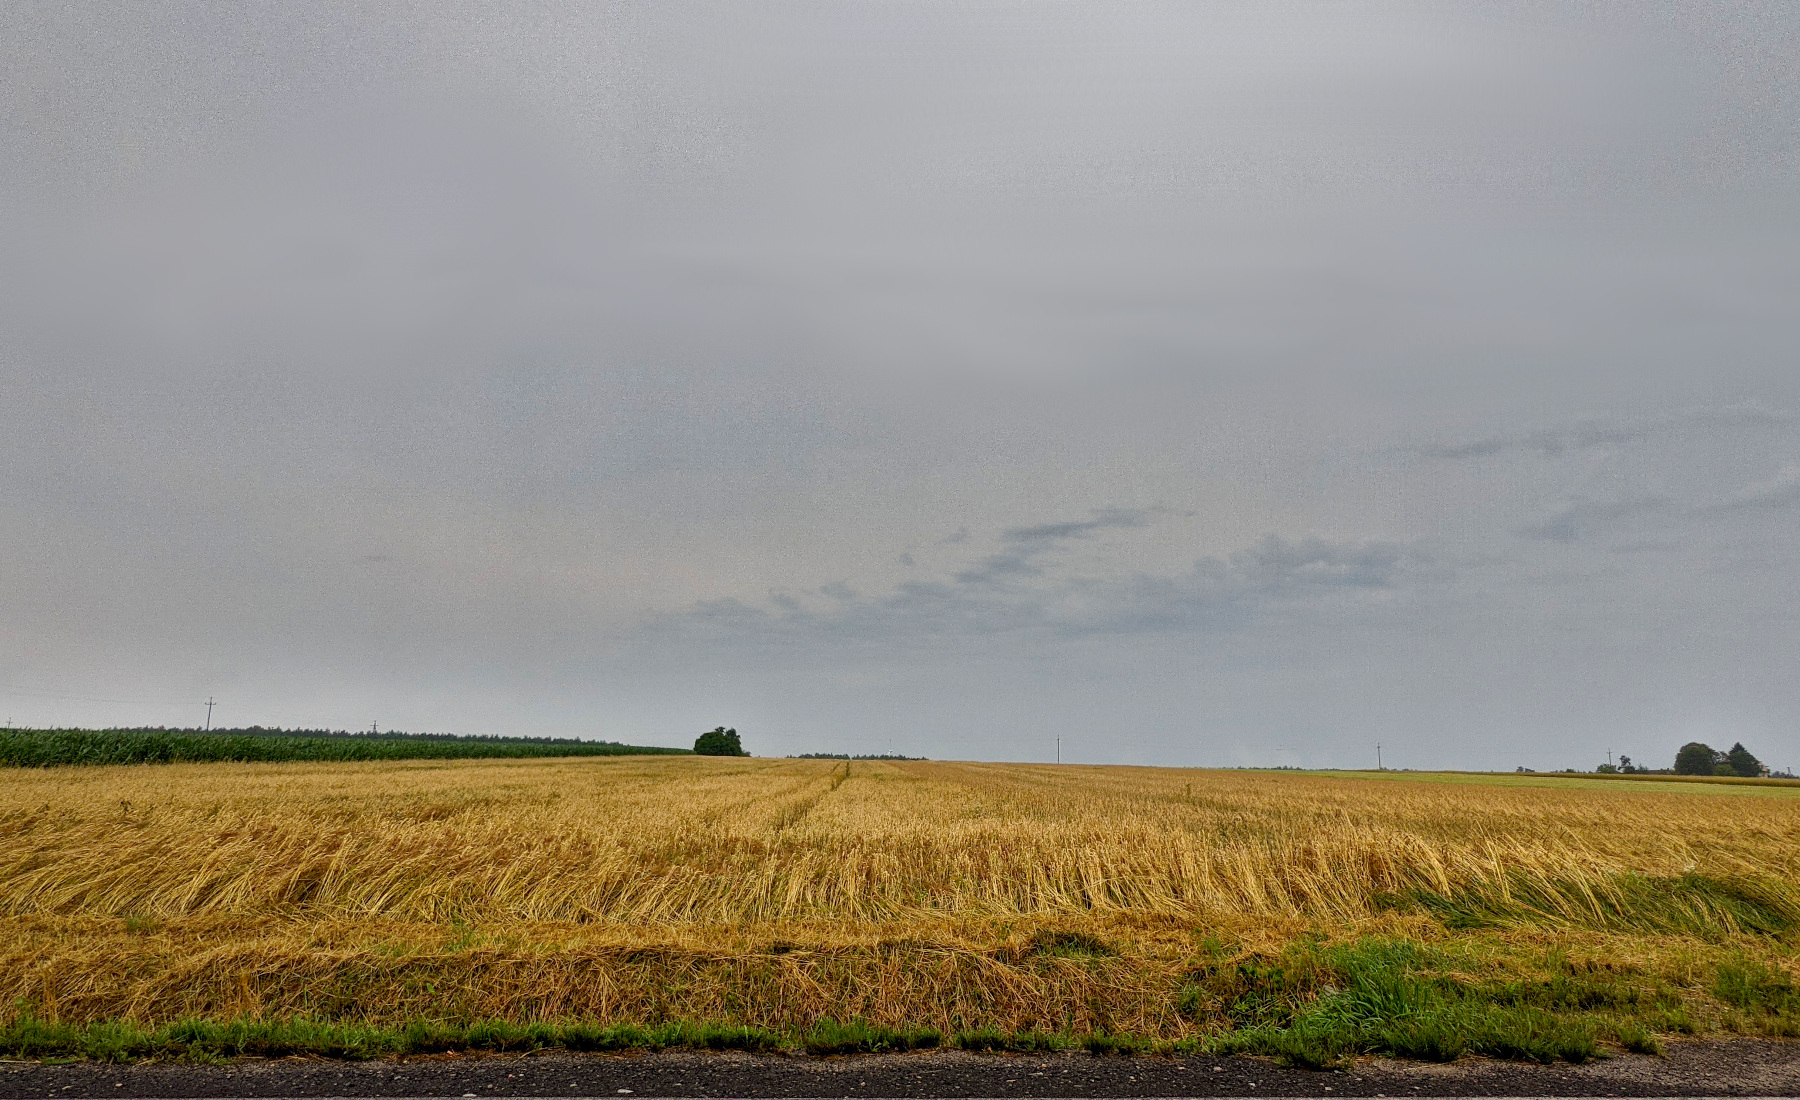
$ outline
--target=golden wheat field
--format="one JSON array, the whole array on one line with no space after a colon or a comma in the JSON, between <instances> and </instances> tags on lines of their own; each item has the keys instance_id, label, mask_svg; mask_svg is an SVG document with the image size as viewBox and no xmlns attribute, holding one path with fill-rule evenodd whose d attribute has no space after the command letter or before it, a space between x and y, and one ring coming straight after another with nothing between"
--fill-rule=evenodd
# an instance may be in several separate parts
<instances>
[{"instance_id":1,"label":"golden wheat field","mask_svg":"<svg viewBox=\"0 0 1800 1100\"><path fill-rule=\"evenodd\" d=\"M1794 790L1554 783L1389 781L1347 776L1110 767L663 757L6 769L0 780L0 1002L66 1020L309 1015L392 1023L422 1017L651 1021L684 1017L792 1027L826 1017L941 1027L1128 1031L1174 1038L1207 1028L1172 995L1199 958L1272 952L1298 937L1396 936L1457 944L1466 968L1508 967L1543 953L1632 960L1677 983L1723 953L1754 954L1776 968L1791 966L1785 938L1746 926L1760 915L1800 913L1800 799ZM1045 951L1060 936L1100 949Z\"/></svg>"}]
</instances>

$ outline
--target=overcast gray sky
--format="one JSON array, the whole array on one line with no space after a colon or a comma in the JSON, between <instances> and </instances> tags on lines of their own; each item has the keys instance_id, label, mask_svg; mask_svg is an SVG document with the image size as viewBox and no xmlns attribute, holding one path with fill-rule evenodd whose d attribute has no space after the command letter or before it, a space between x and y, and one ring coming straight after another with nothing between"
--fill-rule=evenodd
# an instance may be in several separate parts
<instances>
[{"instance_id":1,"label":"overcast gray sky","mask_svg":"<svg viewBox=\"0 0 1800 1100\"><path fill-rule=\"evenodd\" d=\"M1485 768L1593 766L1610 750L1665 765L1684 740L1741 741L1778 768L1800 756L1800 5L1774 4L903 2L13 3L0 12L0 709L18 724L197 724L216 695L215 722L572 735L674 744L726 723L760 754L823 750L1045 760L1143 763L1372 765Z\"/></svg>"}]
</instances>

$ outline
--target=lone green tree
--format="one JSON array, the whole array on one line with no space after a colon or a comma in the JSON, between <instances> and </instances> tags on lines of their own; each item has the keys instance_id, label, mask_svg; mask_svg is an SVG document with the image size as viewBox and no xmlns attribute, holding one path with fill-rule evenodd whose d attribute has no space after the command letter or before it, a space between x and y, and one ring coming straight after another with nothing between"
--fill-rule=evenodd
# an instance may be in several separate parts
<instances>
[{"instance_id":1,"label":"lone green tree","mask_svg":"<svg viewBox=\"0 0 1800 1100\"><path fill-rule=\"evenodd\" d=\"M1689 775L1715 775L1719 754L1708 745L1698 742L1689 742L1678 751L1673 770L1678 774Z\"/></svg>"},{"instance_id":2,"label":"lone green tree","mask_svg":"<svg viewBox=\"0 0 1800 1100\"><path fill-rule=\"evenodd\" d=\"M741 745L738 733L735 729L727 729L721 726L698 737L694 746L694 752L699 755L746 757L750 755Z\"/></svg>"},{"instance_id":3,"label":"lone green tree","mask_svg":"<svg viewBox=\"0 0 1800 1100\"><path fill-rule=\"evenodd\" d=\"M1726 754L1726 762L1730 767L1732 774L1743 777L1758 777L1766 770L1760 761L1739 742L1734 744Z\"/></svg>"}]
</instances>

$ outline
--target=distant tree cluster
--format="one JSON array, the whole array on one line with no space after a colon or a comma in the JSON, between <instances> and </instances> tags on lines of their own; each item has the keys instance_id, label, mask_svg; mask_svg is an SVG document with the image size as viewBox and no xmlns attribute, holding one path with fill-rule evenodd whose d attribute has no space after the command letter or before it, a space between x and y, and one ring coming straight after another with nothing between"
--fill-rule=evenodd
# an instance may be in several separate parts
<instances>
[{"instance_id":1,"label":"distant tree cluster","mask_svg":"<svg viewBox=\"0 0 1800 1100\"><path fill-rule=\"evenodd\" d=\"M696 741L693 750L695 754L709 756L746 757L750 755L742 746L738 733L735 729L728 729L722 726L699 736Z\"/></svg>"},{"instance_id":2,"label":"distant tree cluster","mask_svg":"<svg viewBox=\"0 0 1800 1100\"><path fill-rule=\"evenodd\" d=\"M915 761L930 759L923 757L916 757L894 754L851 754L817 752L797 754L789 759L815 759L869 761Z\"/></svg>"},{"instance_id":3,"label":"distant tree cluster","mask_svg":"<svg viewBox=\"0 0 1800 1100\"><path fill-rule=\"evenodd\" d=\"M1681 747L1672 767L1655 768L1635 763L1629 755L1619 755L1617 764L1608 763L1597 766L1593 771L1598 774L1715 776L1749 778L1765 777L1780 778L1794 778L1790 773L1772 771L1739 742L1733 744L1729 750L1716 750L1702 742L1690 742ZM1533 769L1518 767L1517 772L1528 773Z\"/></svg>"},{"instance_id":4,"label":"distant tree cluster","mask_svg":"<svg viewBox=\"0 0 1800 1100\"><path fill-rule=\"evenodd\" d=\"M486 737L363 736L316 734L294 731L262 732L122 729L7 730L0 730L0 766L34 767L192 762L309 761L357 761L415 759L511 758L661 754L685 754L687 750L590 741Z\"/></svg>"},{"instance_id":5,"label":"distant tree cluster","mask_svg":"<svg viewBox=\"0 0 1800 1100\"><path fill-rule=\"evenodd\" d=\"M415 733L391 730L381 732L271 727L254 726L247 727L213 727L205 730L195 727L132 727L93 731L110 733L204 735L223 737L276 737L312 739L331 738L362 740L434 741L482 743L531 744L616 744L612 742L593 742L572 738L483 734Z\"/></svg>"},{"instance_id":6,"label":"distant tree cluster","mask_svg":"<svg viewBox=\"0 0 1800 1100\"><path fill-rule=\"evenodd\" d=\"M1689 742L1678 751L1674 766L1675 774L1734 776L1750 778L1766 775L1769 769L1764 765L1740 743L1734 743L1730 750L1720 751L1700 742Z\"/></svg>"}]
</instances>

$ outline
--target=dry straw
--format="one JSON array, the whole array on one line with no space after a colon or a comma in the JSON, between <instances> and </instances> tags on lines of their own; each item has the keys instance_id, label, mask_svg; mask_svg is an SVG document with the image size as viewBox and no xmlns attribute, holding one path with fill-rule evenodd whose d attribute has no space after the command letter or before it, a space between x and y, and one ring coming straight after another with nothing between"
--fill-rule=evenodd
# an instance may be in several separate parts
<instances>
[{"instance_id":1,"label":"dry straw","mask_svg":"<svg viewBox=\"0 0 1800 1100\"><path fill-rule=\"evenodd\" d=\"M0 913L169 917L214 914L309 914L413 920L614 922L631 925L795 920L901 921L928 914L994 916L1122 911L1191 918L1219 912L1357 918L1394 893L1533 880L1558 884L1572 906L1608 891L1621 873L1793 879L1799 859L1800 800L1711 796L1641 789L1567 790L1465 783L1403 783L1241 773L923 763L837 765L821 762L670 759L331 765L219 765L9 772L0 777Z\"/></svg>"},{"instance_id":2,"label":"dry straw","mask_svg":"<svg viewBox=\"0 0 1800 1100\"><path fill-rule=\"evenodd\" d=\"M806 1018L868 986L911 992L862 1006L870 1015L966 1016L1018 1026L1063 1024L1104 1003L1148 1031L1169 1031L1147 988L1179 970L1199 928L1345 927L1389 916L1406 899L1480 895L1492 909L1585 928L1630 920L1634 884L1691 877L1748 885L1792 911L1800 859L1800 799L1655 788L1572 789L1509 783L1406 782L1264 773L965 764L626 758L10 770L0 775L0 912L15 945L0 957L0 994L53 1003L76 1016L329 1010L381 1015L526 1007L531 1014L605 1011L622 1018L714 1009L731 1018ZM1050 924L1146 929L1118 961L1019 965L1019 944ZM112 947L111 978L83 970L82 957L124 929L141 933ZM330 1001L348 966L369 991L360 1007ZM562 993L503 998L494 990L534 982ZM428 962L463 991L452 998L420 975ZM1732 910L1699 914L1731 932ZM773 997L746 1008L741 994L758 987ZM784 938L805 948L785 962Z\"/></svg>"}]
</instances>

